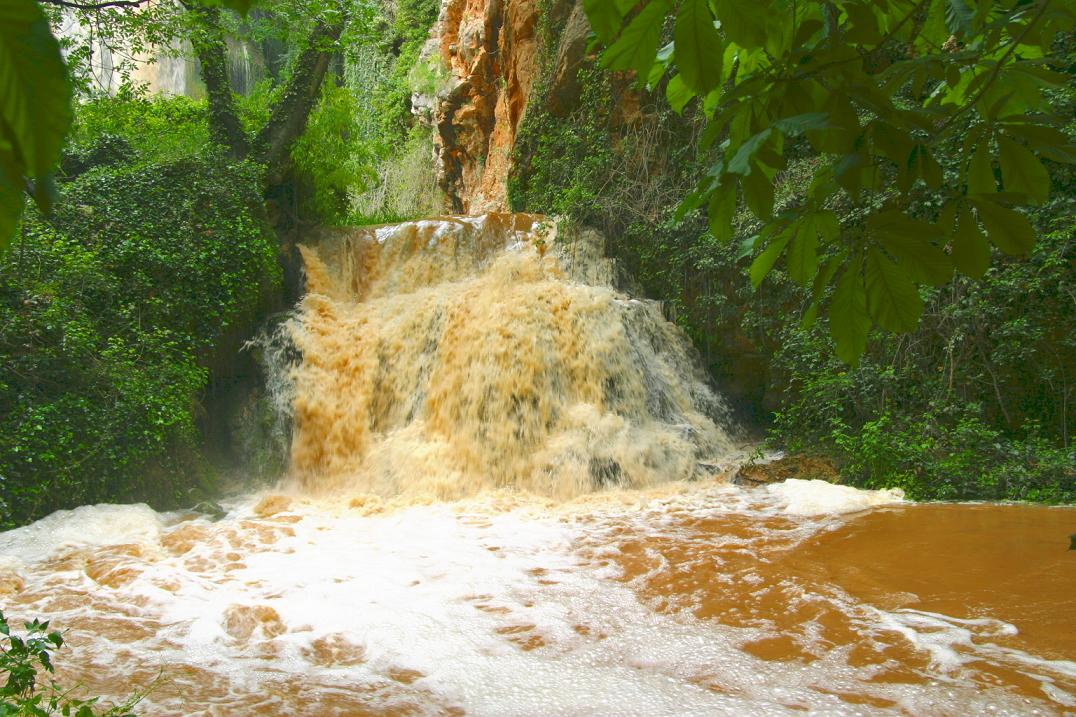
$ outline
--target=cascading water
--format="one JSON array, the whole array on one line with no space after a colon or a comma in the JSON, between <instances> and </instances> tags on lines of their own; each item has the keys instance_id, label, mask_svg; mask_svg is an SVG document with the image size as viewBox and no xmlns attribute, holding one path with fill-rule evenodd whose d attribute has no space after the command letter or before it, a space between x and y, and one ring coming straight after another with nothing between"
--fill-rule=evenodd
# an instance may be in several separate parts
<instances>
[{"instance_id":1,"label":"cascading water","mask_svg":"<svg viewBox=\"0 0 1076 717\"><path fill-rule=\"evenodd\" d=\"M706 381L686 340L655 306L618 292L615 265L602 258L599 238L585 232L565 237L538 216L488 215L337 232L304 249L310 291L294 315L263 343L271 402L293 423L292 476L274 490L233 498L219 521L189 513L158 513L145 506L85 506L0 535L0 606L13 618L47 617L67 629L72 651L58 658L58 678L113 699L148 686L141 714L170 716L539 715L1051 715L1076 711L1076 640L1072 632L1072 556L1064 551L1076 510L1035 506L907 504L897 491L868 491L802 480L748 490L713 474L738 459L727 410Z\"/></svg>"},{"instance_id":2,"label":"cascading water","mask_svg":"<svg viewBox=\"0 0 1076 717\"><path fill-rule=\"evenodd\" d=\"M570 242L556 236L555 226L531 215L490 214L477 218L445 218L349 232L303 249L309 288L295 320L285 327L304 358L298 368L288 367L294 382L293 467L306 489L368 492L384 497L407 495L454 499L505 487L563 499L604 487L642 487L695 477L698 460L724 457L732 448L727 407L709 386L686 337L662 317L656 304L631 299L612 288L612 270L594 233L572 234Z\"/></svg>"}]
</instances>

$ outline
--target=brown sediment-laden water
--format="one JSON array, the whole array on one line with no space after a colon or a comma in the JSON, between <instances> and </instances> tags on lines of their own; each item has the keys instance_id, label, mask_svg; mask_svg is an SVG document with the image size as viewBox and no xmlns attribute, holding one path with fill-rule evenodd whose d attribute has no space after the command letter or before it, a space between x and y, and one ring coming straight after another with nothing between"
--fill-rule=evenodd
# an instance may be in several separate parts
<instances>
[{"instance_id":1,"label":"brown sediment-laden water","mask_svg":"<svg viewBox=\"0 0 1076 717\"><path fill-rule=\"evenodd\" d=\"M14 618L44 616L70 631L59 677L113 699L150 687L138 710L147 715L978 715L1076 714L1076 558L1067 548L1076 509L1013 505L910 504L896 491L868 491L802 479L750 489L723 480L747 450L684 337L653 303L628 298L592 235L564 232L532 215L487 215L343 232L304 249L310 292L286 326L273 391L293 425L291 474L280 486L232 498L220 520L135 506L85 506L0 535L0 605Z\"/></svg>"}]
</instances>

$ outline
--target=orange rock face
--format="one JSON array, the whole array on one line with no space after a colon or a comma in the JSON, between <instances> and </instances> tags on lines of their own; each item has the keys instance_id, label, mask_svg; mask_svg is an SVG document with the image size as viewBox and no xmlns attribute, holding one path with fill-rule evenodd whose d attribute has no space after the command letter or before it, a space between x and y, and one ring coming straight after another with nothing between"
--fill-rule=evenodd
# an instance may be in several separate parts
<instances>
[{"instance_id":1,"label":"orange rock face","mask_svg":"<svg viewBox=\"0 0 1076 717\"><path fill-rule=\"evenodd\" d=\"M450 73L449 85L430 101L417 100L416 105L433 105L430 120L434 126L439 178L453 211L473 213L506 209L506 186L517 129L522 118L539 68L537 35L538 7L536 0L448 0L442 7L441 14L425 52L428 57L437 54Z\"/></svg>"}]
</instances>

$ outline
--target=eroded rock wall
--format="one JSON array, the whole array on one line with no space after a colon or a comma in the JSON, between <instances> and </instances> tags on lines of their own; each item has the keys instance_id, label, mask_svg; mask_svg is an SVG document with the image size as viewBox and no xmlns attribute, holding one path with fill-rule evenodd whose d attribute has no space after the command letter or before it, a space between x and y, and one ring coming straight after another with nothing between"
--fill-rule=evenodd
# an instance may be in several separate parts
<instances>
[{"instance_id":1,"label":"eroded rock wall","mask_svg":"<svg viewBox=\"0 0 1076 717\"><path fill-rule=\"evenodd\" d=\"M444 0L438 20L423 53L424 61L447 73L447 78L427 94L417 93L412 100L415 113L433 126L438 179L453 212L473 213L506 209L506 187L516 135L536 82L543 71L540 50L538 0ZM573 42L559 41L552 82L562 77L569 86L575 75L567 69L585 50L587 27L581 3L560 0L551 11L573 15Z\"/></svg>"}]
</instances>

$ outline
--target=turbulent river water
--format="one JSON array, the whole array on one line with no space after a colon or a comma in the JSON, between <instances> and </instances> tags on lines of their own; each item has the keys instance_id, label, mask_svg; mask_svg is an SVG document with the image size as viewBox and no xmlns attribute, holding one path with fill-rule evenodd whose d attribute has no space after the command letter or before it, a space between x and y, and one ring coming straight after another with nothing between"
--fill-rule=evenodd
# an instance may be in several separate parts
<instances>
[{"instance_id":1,"label":"turbulent river water","mask_svg":"<svg viewBox=\"0 0 1076 717\"><path fill-rule=\"evenodd\" d=\"M291 474L281 485L234 497L218 520L191 513L158 513L145 506L85 506L0 535L0 605L15 618L43 616L68 629L69 653L59 659L60 678L113 699L149 689L138 710L147 715L766 715L797 714L1029 715L1076 714L1076 554L1066 550L1076 510L1033 506L905 503L898 491L862 491L812 480L745 489L726 480L749 452L685 340L654 304L627 298L593 235L561 236L537 217L492 214L339 233L305 249L310 292L276 338L274 397L293 427Z\"/></svg>"}]
</instances>

